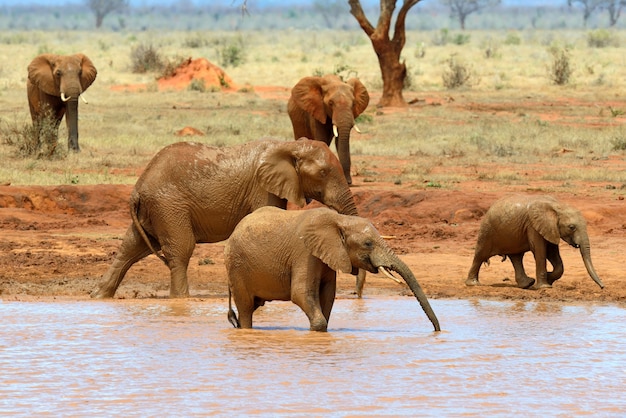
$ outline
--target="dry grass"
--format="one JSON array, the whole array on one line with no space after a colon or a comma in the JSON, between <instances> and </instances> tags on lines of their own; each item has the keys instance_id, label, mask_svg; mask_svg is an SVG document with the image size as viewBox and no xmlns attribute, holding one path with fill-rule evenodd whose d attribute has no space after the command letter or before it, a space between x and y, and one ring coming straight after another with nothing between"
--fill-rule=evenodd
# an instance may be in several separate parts
<instances>
[{"instance_id":1,"label":"dry grass","mask_svg":"<svg viewBox=\"0 0 626 418\"><path fill-rule=\"evenodd\" d=\"M0 101L4 110L2 120L17 124L30 122L25 90L26 68L32 58L43 51L64 54L83 52L93 60L99 71L97 80L86 94L90 104L79 104L81 154L54 161L18 158L13 148L0 140L0 183L27 184L57 184L134 183L138 173L160 147L182 139L173 133L189 125L207 134L192 139L222 146L240 143L266 136L291 139L291 128L284 99L266 98L254 92L254 86L293 86L302 76L344 68L344 73L360 77L374 97L352 146L356 170L367 170L359 155L393 156L411 159L398 181L425 180L449 184L471 175L486 181L516 182L516 173L482 173L480 167L487 163L555 163L555 153L564 148L573 151L558 156L558 162L571 168L557 171L564 182L587 178L606 178L626 183L626 174L579 170L589 166L591 160L625 152L614 145L626 143L623 110L571 106L567 115L569 125L540 119L523 104L567 98L587 101L606 100L624 91L626 76L626 55L621 47L592 48L587 45L587 32L517 32L521 45L507 44L508 32L470 32L470 44L437 46L430 43L436 32L409 32L404 53L412 83L405 93L406 100L431 98L442 105L420 105L397 111L375 109L382 85L378 63L368 40L362 32L306 31L291 30L268 32L134 32L0 32ZM207 91L156 92L155 73L136 74L131 69L131 50L142 44L152 44L166 60L182 57L202 57L219 64L220 48L232 41L245 47L245 63L224 69L239 86L253 86L237 93ZM452 54L470 64L478 82L469 87L447 91L442 83L442 74ZM549 76L551 45L568 46L574 70L568 86L553 86ZM138 92L115 92L111 85L146 83L147 88ZM464 174L445 174L446 164L479 167ZM513 114L498 113L498 103L521 103ZM605 125L592 127L580 124L590 116L603 119ZM65 123L60 126L60 146L66 147ZM486 45L498 52L486 58ZM458 110L454 104L463 102L465 110ZM493 111L486 111L479 106L492 106Z\"/></svg>"}]
</instances>

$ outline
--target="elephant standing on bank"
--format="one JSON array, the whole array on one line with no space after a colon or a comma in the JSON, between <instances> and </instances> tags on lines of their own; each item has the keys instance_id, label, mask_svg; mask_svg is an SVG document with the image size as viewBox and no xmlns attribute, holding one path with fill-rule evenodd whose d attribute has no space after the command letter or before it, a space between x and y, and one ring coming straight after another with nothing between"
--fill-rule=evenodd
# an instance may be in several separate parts
<instances>
[{"instance_id":1,"label":"elephant standing on bank","mask_svg":"<svg viewBox=\"0 0 626 418\"><path fill-rule=\"evenodd\" d=\"M548 288L563 275L564 269L559 250L559 242L561 238L572 246L579 249L587 271L591 278L602 288L604 287L593 266L590 254L590 245L585 220L580 211L549 196L536 196L514 195L496 201L486 213L481 223L474 258L465 283L469 286L479 285L478 275L481 265L487 262L490 257L497 255L510 259L515 271L515 277L518 287L526 289L535 284L535 288ZM530 250L534 254L536 266L536 281L526 275L523 264L523 255ZM546 260L554 267L552 272L547 271Z\"/></svg>"},{"instance_id":2,"label":"elephant standing on bank","mask_svg":"<svg viewBox=\"0 0 626 418\"><path fill-rule=\"evenodd\" d=\"M86 102L82 94L94 81L97 75L97 70L89 58L83 54L79 54L65 56L50 54L42 54L33 59L28 67L27 92L32 120L35 127L40 130L46 119L51 120L54 125L55 135L62 119L65 114L68 135L68 149L76 152L80 151L78 140L78 100L80 96Z\"/></svg>"},{"instance_id":3,"label":"elephant standing on bank","mask_svg":"<svg viewBox=\"0 0 626 418\"><path fill-rule=\"evenodd\" d=\"M292 123L295 139L303 137L322 141L329 145L334 138L339 158L348 184L352 183L351 174L350 141L350 133L355 123L355 118L365 111L369 103L369 94L364 85L356 78L352 78L345 82L335 75L327 75L322 77L304 77L293 87L288 104L288 113Z\"/></svg>"},{"instance_id":4,"label":"elephant standing on bank","mask_svg":"<svg viewBox=\"0 0 626 418\"><path fill-rule=\"evenodd\" d=\"M440 330L439 322L418 282L408 266L395 255L369 221L357 216L341 215L328 208L319 208L300 211L287 211L269 207L260 209L245 217L235 229L225 246L225 260L229 281L229 321L237 328L251 328L253 312L267 301L276 300L290 300L304 311L310 322L310 329L314 331L326 331L336 292L336 272L354 273L359 268L373 273L387 269L396 271L409 286L436 330ZM232 309L230 299L231 293L239 314L239 319Z\"/></svg>"},{"instance_id":5,"label":"elephant standing on bank","mask_svg":"<svg viewBox=\"0 0 626 418\"><path fill-rule=\"evenodd\" d=\"M127 231L115 260L104 277L104 283L91 296L100 298L113 297L127 270L136 262L153 252L163 260L171 272L170 297L187 297L189 293L187 277L187 267L196 243L211 243L226 240L242 218L262 206L286 207L288 200L302 207L308 199L314 199L342 213L355 215L357 211L350 189L341 171L341 167L336 157L324 143L305 139L294 141L281 141L265 139L232 147L219 148L191 142L180 142L165 147L152 159L138 180L130 197L131 224Z\"/></svg>"}]
</instances>

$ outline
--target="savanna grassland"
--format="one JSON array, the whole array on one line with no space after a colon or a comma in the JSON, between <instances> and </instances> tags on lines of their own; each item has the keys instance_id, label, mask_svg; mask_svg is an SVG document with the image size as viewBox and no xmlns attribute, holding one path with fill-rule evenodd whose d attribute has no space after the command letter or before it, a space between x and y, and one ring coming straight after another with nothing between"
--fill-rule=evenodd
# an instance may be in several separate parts
<instances>
[{"instance_id":1,"label":"savanna grassland","mask_svg":"<svg viewBox=\"0 0 626 418\"><path fill-rule=\"evenodd\" d=\"M290 88L303 76L331 72L360 78L371 93L370 106L357 122L362 133L352 135L354 191L361 214L371 219L382 233L397 236L392 245L408 259L430 297L490 297L603 300L624 300L623 252L619 248L626 240L626 97L626 32L610 31L611 45L600 48L589 44L594 31L408 31L403 57L408 67L405 108L377 108L382 86L378 62L368 39L361 31L293 30L225 32L203 31L157 32L10 31L0 32L0 93L2 134L0 176L0 223L4 236L1 279L3 295L87 295L109 264L128 222L126 199L138 175L155 152L171 142L190 139L224 147L267 136L291 139L291 125L285 109ZM580 208L588 218L594 262L607 287L601 292L588 277L576 250L562 248L567 273L551 290L525 291L510 287L511 265L493 262L483 273L486 287L466 289L462 282L471 262L476 231L483 213L496 198L510 192L550 193ZM98 69L98 78L85 94L90 104L79 105L80 154L62 155L50 159L19 156L9 134L30 122L25 89L27 64L42 51L63 54L81 52L90 57ZM132 72L133 49L140 45L152 45L167 62L203 57L222 67L235 83L228 89L206 86L164 91L157 88L158 71ZM197 295L226 294L220 245L199 246L189 277ZM167 294L167 270L150 257L132 269L119 292L124 297ZM556 58L552 51L565 51L571 73L563 85L554 84ZM468 79L461 87L448 88L445 79L460 65ZM370 292L403 291L396 284L371 277ZM204 134L183 138L176 133L189 126ZM343 294L349 294L354 283L348 276L342 278ZM60 129L61 145L66 146L65 124Z\"/></svg>"}]
</instances>

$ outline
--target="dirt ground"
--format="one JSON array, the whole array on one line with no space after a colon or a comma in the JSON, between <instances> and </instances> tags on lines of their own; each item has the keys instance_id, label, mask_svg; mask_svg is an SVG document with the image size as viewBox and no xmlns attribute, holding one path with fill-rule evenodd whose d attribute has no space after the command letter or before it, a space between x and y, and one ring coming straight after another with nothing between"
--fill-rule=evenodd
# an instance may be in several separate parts
<instances>
[{"instance_id":1,"label":"dirt ground","mask_svg":"<svg viewBox=\"0 0 626 418\"><path fill-rule=\"evenodd\" d=\"M410 160L372 156L358 156L366 167L375 167L375 175L354 175L352 189L361 216L369 218L382 235L390 235L389 244L407 263L430 298L480 298L537 300L622 302L626 300L626 279L624 275L626 232L626 203L623 198L626 185L576 182L574 192L552 194L582 211L587 220L594 266L606 287L602 290L588 277L578 250L560 242L566 273L551 289L525 290L516 288L511 264L495 257L481 269L481 287L466 287L464 281L472 260L476 237L481 218L493 201L504 195L516 192L537 193L563 182L535 181L546 167L521 165L514 167L527 181L513 186L480 180L471 174L472 167L447 165L444 170L466 174L464 178L476 179L457 183L453 189L427 187L423 184L382 182L377 179L399 177ZM87 298L97 286L112 261L130 221L127 204L132 185L65 186L47 187L2 185L0 190L0 297L6 300L27 300L47 298ZM227 294L227 282L223 259L223 243L197 245L188 270L192 298L223 297ZM169 293L169 271L156 256L150 256L131 267L115 296L119 298L142 298L167 297ZM537 109L540 118L567 123L572 122L558 115L559 110L574 106L599 106L595 102L568 103L556 99L554 103L527 103L484 105L475 103L453 104L456 111L497 112L504 117L514 117L521 106ZM212 78L226 78L219 68L200 60L189 60L167 81L169 88L177 82L186 84L199 77L210 83ZM379 295L410 295L408 288L379 275L368 274L364 297ZM338 279L338 297L354 297L354 276L339 274ZM254 86L255 92L264 97L287 99L290 90L283 87ZM620 155L594 162L609 170L626 170L626 161ZM430 106L443 98L427 98L411 106ZM177 132L183 137L203 134L190 127ZM534 271L534 259L530 253L524 260L529 274ZM492 164L488 167L495 172L501 168Z\"/></svg>"},{"instance_id":2,"label":"dirt ground","mask_svg":"<svg viewBox=\"0 0 626 418\"><path fill-rule=\"evenodd\" d=\"M565 274L551 289L523 290L514 287L513 270L509 262L501 263L497 256L481 269L482 287L465 287L464 280L471 263L476 236L482 216L494 200L505 194L533 190L533 184L510 187L472 181L458 184L458 189L451 190L372 182L357 176L352 189L361 215L369 218L382 234L391 236L388 243L409 265L430 298L481 298L538 300L624 302L626 294L623 247L626 242L626 203L613 188L593 184L581 185L575 193L555 196L580 209L587 219L594 264L606 287L602 290L588 277L578 251L561 242L561 250L565 265ZM127 201L133 186L121 185L67 186L50 187L32 186L0 186L0 296L6 300L35 300L49 298L89 298L112 261L130 221ZM227 293L226 275L223 263L223 243L198 245L188 268L192 298L224 297ZM162 262L152 255L131 267L116 296L120 298L142 298L167 297L169 290L169 272ZM410 295L408 288L382 276L369 274L363 297L381 295ZM354 276L340 274L338 297L354 297ZM381 157L373 157L379 170L399 170L406 161L396 160L386 165ZM534 271L532 254L525 258L528 272ZM623 170L624 162L607 160L607 164L620 164Z\"/></svg>"}]
</instances>

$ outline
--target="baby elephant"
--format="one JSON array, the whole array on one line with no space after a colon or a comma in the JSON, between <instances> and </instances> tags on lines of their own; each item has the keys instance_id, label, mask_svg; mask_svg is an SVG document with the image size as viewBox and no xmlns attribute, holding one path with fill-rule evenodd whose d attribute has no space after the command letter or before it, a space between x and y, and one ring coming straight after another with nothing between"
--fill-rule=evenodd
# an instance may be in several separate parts
<instances>
[{"instance_id":1,"label":"baby elephant","mask_svg":"<svg viewBox=\"0 0 626 418\"><path fill-rule=\"evenodd\" d=\"M311 331L326 331L336 292L336 271L355 274L359 268L374 273L386 269L396 271L407 283L436 330L440 330L439 322L419 284L407 265L394 254L370 222L360 217L339 214L328 208L288 211L272 207L266 207L257 210L243 219L234 230L225 247L225 260L229 281L229 321L237 328L252 328L252 313L267 300L290 300L301 308L309 318ZM231 292L239 314L239 320L232 309L230 300Z\"/></svg>"},{"instance_id":2,"label":"baby elephant","mask_svg":"<svg viewBox=\"0 0 626 418\"><path fill-rule=\"evenodd\" d=\"M535 284L536 288L548 288L561 277L564 271L563 264L559 251L559 242L561 238L575 248L579 248L586 268L592 279L602 288L604 287L593 266L590 254L590 246L585 220L580 211L549 196L536 196L514 195L496 201L486 213L480 227L474 258L465 285L470 286L479 285L478 275L482 263L487 263L490 257L497 255L510 259L515 271L515 277L518 287L526 289ZM523 255L531 250L535 258L536 268L536 281L526 275L523 264ZM553 271L547 272L546 259L552 264Z\"/></svg>"}]
</instances>

